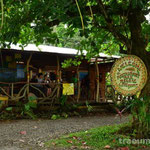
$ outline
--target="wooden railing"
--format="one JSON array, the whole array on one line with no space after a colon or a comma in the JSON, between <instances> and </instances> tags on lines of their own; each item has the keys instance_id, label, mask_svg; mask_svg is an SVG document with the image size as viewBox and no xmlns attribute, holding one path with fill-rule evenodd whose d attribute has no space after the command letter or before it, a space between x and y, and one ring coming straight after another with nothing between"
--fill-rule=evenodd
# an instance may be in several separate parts
<instances>
[{"instance_id":1,"label":"wooden railing","mask_svg":"<svg viewBox=\"0 0 150 150\"><path fill-rule=\"evenodd\" d=\"M0 94L1 94L8 97L8 101L18 101L22 99L28 99L29 92L35 94L39 103L44 103L44 102L49 100L53 101L57 99L59 95L58 96L58 92L60 89L61 85L60 83L32 83L22 82L8 83L4 82L0 82ZM39 88L38 85L44 86L43 87L43 88L48 85L51 89L51 91L50 95L47 96L46 93L43 92L42 88ZM52 85L53 84L53 87L51 87Z\"/></svg>"},{"instance_id":2,"label":"wooden railing","mask_svg":"<svg viewBox=\"0 0 150 150\"><path fill-rule=\"evenodd\" d=\"M19 101L23 99L27 100L29 95L29 93L34 93L37 98L38 103L41 104L48 104L58 100L61 96L62 90L62 83L36 83L18 82L12 83L0 82L0 94L8 97L8 101ZM122 100L127 99L132 99L132 97L125 97L119 94L113 89L111 85L110 86L106 86L105 97L105 102L107 102L111 101L116 103L119 101L121 102ZM51 89L51 94L47 96L45 92L43 92L42 88L40 88L36 85L42 85L43 87L48 85ZM68 96L71 101L75 102L79 102L76 98L75 96Z\"/></svg>"}]
</instances>

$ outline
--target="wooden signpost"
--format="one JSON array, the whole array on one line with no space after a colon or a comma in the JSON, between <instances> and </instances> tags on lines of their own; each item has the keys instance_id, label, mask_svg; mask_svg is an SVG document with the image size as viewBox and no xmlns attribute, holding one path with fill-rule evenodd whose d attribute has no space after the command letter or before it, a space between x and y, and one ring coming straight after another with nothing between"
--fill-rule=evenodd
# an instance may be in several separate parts
<instances>
[{"instance_id":1,"label":"wooden signpost","mask_svg":"<svg viewBox=\"0 0 150 150\"><path fill-rule=\"evenodd\" d=\"M111 70L111 82L113 87L118 93L123 95L126 96L130 96L134 95L138 92L142 90L145 85L147 81L147 70L145 65L142 60L138 57L133 55L129 55L127 56L126 56L117 60L113 66Z\"/></svg>"}]
</instances>

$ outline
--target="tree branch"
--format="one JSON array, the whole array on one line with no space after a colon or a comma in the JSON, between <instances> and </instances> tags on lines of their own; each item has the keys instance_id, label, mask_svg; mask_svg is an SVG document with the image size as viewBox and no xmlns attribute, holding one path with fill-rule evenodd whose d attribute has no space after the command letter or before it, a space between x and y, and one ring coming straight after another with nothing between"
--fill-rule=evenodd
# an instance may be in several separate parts
<instances>
[{"instance_id":1,"label":"tree branch","mask_svg":"<svg viewBox=\"0 0 150 150\"><path fill-rule=\"evenodd\" d=\"M105 20L107 23L107 25L103 29L107 30L112 33L114 37L121 41L125 46L126 44L127 49L130 49L131 45L131 43L129 39L119 32L113 24L113 22L112 17L111 19L109 15L108 15L106 10L103 4L102 0L97 0L100 7L103 15L105 19Z\"/></svg>"},{"instance_id":2,"label":"tree branch","mask_svg":"<svg viewBox=\"0 0 150 150\"><path fill-rule=\"evenodd\" d=\"M110 19L107 14L104 7L103 2L100 0L98 0L98 3L101 9L101 11L103 14L106 21L108 21Z\"/></svg>"},{"instance_id":3,"label":"tree branch","mask_svg":"<svg viewBox=\"0 0 150 150\"><path fill-rule=\"evenodd\" d=\"M49 25L47 26L52 27L56 25L59 25L60 21L58 20L52 20L54 21L47 22L46 25Z\"/></svg>"}]
</instances>

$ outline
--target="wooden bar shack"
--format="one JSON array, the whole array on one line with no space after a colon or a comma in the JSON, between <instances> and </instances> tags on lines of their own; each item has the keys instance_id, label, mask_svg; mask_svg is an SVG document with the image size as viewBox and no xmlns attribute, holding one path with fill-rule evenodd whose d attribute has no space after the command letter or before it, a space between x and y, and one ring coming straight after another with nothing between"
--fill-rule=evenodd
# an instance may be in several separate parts
<instances>
[{"instance_id":1,"label":"wooden bar shack","mask_svg":"<svg viewBox=\"0 0 150 150\"><path fill-rule=\"evenodd\" d=\"M114 61L119 57L115 56L111 56L103 54L100 54L98 58L93 58L89 61L85 58L81 60L81 64L79 65L71 66L67 68L63 68L62 65L63 62L68 59L75 59L77 55L77 50L66 48L61 48L50 46L41 45L37 48L34 44L30 44L22 50L17 46L12 46L11 49L2 49L0 53L1 53L0 62L0 94L7 96L10 100L14 100L25 97L30 93L34 83L31 82L33 77L34 77L39 73L48 74L51 80L54 85L53 87L56 92L53 92L53 96L57 95L57 98L61 96L63 91L62 86L65 83L74 83L74 93L71 97L78 102L83 102L87 101L94 102L106 102L105 92L106 90L106 75L110 70ZM62 85L55 89L56 84ZM39 89L34 87L37 91ZM42 94L46 97L44 93ZM22 92L25 90L25 93Z\"/></svg>"}]
</instances>

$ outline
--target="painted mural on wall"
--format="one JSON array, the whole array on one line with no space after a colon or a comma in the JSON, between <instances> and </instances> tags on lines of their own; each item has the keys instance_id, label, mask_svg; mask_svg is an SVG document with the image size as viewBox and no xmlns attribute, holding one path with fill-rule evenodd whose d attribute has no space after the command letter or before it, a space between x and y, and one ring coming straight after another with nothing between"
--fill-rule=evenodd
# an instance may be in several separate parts
<instances>
[{"instance_id":1,"label":"painted mural on wall","mask_svg":"<svg viewBox=\"0 0 150 150\"><path fill-rule=\"evenodd\" d=\"M130 55L126 56L117 60L113 66L111 72L111 82L114 89L119 93L125 96L130 96L134 95L138 92L142 90L145 85L147 81L147 70L145 65L142 60L138 57L133 55Z\"/></svg>"}]
</instances>

